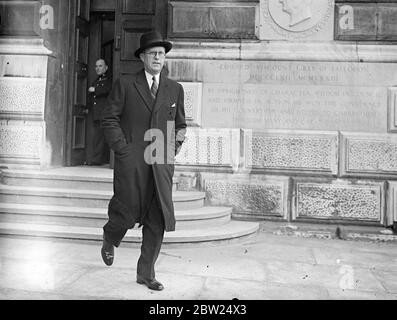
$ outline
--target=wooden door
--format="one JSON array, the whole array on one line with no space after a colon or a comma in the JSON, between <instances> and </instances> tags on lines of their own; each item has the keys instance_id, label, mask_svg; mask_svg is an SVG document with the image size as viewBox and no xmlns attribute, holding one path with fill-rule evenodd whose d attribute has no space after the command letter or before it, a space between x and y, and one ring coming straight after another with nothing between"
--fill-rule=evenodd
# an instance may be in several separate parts
<instances>
[{"instance_id":1,"label":"wooden door","mask_svg":"<svg viewBox=\"0 0 397 320\"><path fill-rule=\"evenodd\" d=\"M114 77L118 77L122 75L134 73L140 70L143 66L141 61L134 56L134 52L139 48L141 34L154 30L155 29L161 33L166 38L168 1L164 0L117 0L116 15L115 14L116 24L116 30L114 58Z\"/></svg>"},{"instance_id":2,"label":"wooden door","mask_svg":"<svg viewBox=\"0 0 397 320\"><path fill-rule=\"evenodd\" d=\"M72 9L75 14L75 19L72 23L72 29L71 53L70 57L71 61L71 76L70 105L71 105L69 126L71 134L69 138L71 142L71 150L69 163L71 166L82 165L86 161L87 141L86 137L87 127L87 106L88 84L88 61L89 39L89 24L90 0L78 0L72 2ZM73 8L73 3L76 6Z\"/></svg>"},{"instance_id":3,"label":"wooden door","mask_svg":"<svg viewBox=\"0 0 397 320\"><path fill-rule=\"evenodd\" d=\"M113 57L113 80L123 75L133 74L143 68L142 62L134 56L135 51L139 48L140 42L140 38L142 34L156 29L166 38L167 24L168 0L117 0L115 16L115 39ZM110 163L110 167L113 168L114 162L114 154L111 152Z\"/></svg>"}]
</instances>

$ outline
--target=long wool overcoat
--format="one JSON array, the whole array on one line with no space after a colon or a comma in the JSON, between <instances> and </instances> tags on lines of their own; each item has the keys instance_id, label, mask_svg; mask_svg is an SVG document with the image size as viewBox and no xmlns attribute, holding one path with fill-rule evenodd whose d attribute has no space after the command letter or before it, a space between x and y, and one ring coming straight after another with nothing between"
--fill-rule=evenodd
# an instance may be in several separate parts
<instances>
[{"instance_id":1,"label":"long wool overcoat","mask_svg":"<svg viewBox=\"0 0 397 320\"><path fill-rule=\"evenodd\" d=\"M106 140L115 153L114 174L114 195L110 201L108 210L109 220L118 225L127 229L133 228L136 223L144 224L144 218L149 208L155 190L156 191L164 218L166 232L175 231L175 218L172 197L172 190L175 152L183 142L186 131L186 126L184 106L184 90L180 84L170 79L162 72L156 100L152 98L144 70L141 71L133 75L122 77L115 81L112 91L108 97L108 102L102 113L102 126Z\"/></svg>"}]
</instances>

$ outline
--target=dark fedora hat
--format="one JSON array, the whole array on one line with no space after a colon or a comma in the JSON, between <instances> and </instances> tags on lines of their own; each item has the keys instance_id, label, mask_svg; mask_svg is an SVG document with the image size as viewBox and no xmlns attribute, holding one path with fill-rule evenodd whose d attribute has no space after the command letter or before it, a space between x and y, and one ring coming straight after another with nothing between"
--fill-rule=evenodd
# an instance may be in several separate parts
<instances>
[{"instance_id":1,"label":"dark fedora hat","mask_svg":"<svg viewBox=\"0 0 397 320\"><path fill-rule=\"evenodd\" d=\"M135 53L135 57L139 58L140 54L147 49L152 47L161 46L165 48L166 53L168 53L172 48L172 44L169 42L164 40L159 32L155 31L154 31L143 34L140 39L140 47Z\"/></svg>"}]
</instances>

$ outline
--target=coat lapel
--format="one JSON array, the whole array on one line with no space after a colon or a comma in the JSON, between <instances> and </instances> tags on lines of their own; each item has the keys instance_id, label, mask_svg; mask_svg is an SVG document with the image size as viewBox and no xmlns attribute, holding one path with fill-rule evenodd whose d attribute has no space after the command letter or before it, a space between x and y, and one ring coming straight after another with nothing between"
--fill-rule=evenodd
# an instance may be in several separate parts
<instances>
[{"instance_id":1,"label":"coat lapel","mask_svg":"<svg viewBox=\"0 0 397 320\"><path fill-rule=\"evenodd\" d=\"M168 79L164 73L162 73L160 79L159 89L157 95L153 110L153 113L156 113L160 108L162 103L164 102L167 95L169 83L168 85Z\"/></svg>"},{"instance_id":2,"label":"coat lapel","mask_svg":"<svg viewBox=\"0 0 397 320\"><path fill-rule=\"evenodd\" d=\"M134 84L138 92L144 101L147 108L150 112L152 112L153 104L153 99L150 92L146 78L144 70L142 70L139 74Z\"/></svg>"}]
</instances>

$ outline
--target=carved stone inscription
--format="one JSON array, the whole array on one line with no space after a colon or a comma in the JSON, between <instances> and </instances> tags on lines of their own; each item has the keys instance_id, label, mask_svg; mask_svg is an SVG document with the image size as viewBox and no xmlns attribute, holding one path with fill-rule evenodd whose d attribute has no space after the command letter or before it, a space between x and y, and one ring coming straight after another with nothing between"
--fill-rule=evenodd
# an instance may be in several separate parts
<instances>
[{"instance_id":1,"label":"carved stone inscription","mask_svg":"<svg viewBox=\"0 0 397 320\"><path fill-rule=\"evenodd\" d=\"M206 127L220 127L266 129L330 130L360 131L378 133L385 133L387 129L387 88L397 81L397 64L366 64L329 62L325 63L315 62L225 62L205 62L201 68L200 77L204 84L203 89L203 120L202 125Z\"/></svg>"},{"instance_id":2,"label":"carved stone inscription","mask_svg":"<svg viewBox=\"0 0 397 320\"><path fill-rule=\"evenodd\" d=\"M264 61L209 61L202 64L199 68L201 70L193 70L190 72L198 72L200 80L205 83L225 83L256 84L309 85L309 86L320 85L343 86L362 86L371 87L375 86L384 87L382 86L392 87L396 85L397 81L397 63L364 63L342 62L314 62Z\"/></svg>"},{"instance_id":3,"label":"carved stone inscription","mask_svg":"<svg viewBox=\"0 0 397 320\"><path fill-rule=\"evenodd\" d=\"M370 132L385 132L387 128L387 88L323 86L304 87L300 86L238 85L210 84L212 85L204 85L204 100L203 125L210 127L250 128L255 129L296 129L361 131Z\"/></svg>"}]
</instances>

